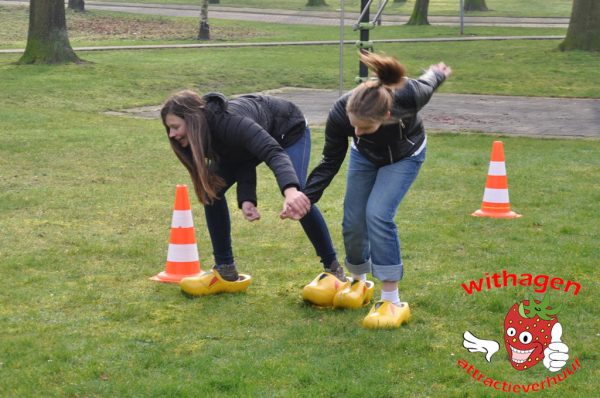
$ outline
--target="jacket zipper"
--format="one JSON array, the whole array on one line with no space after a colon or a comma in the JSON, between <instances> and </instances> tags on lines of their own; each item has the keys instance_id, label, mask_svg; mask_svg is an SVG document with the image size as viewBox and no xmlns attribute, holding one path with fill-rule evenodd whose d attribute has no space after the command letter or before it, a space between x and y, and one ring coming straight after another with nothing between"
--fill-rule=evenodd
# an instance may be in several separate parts
<instances>
[{"instance_id":1,"label":"jacket zipper","mask_svg":"<svg viewBox=\"0 0 600 398\"><path fill-rule=\"evenodd\" d=\"M403 130L405 126L404 125L402 119L399 119L400 138L401 141L403 138Z\"/></svg>"},{"instance_id":2,"label":"jacket zipper","mask_svg":"<svg viewBox=\"0 0 600 398\"><path fill-rule=\"evenodd\" d=\"M403 138L403 131L404 127L405 127L401 118L398 119L399 124L400 136L400 140L404 139ZM393 164L394 162L392 151L390 146L388 144L388 151L390 160L390 164Z\"/></svg>"}]
</instances>

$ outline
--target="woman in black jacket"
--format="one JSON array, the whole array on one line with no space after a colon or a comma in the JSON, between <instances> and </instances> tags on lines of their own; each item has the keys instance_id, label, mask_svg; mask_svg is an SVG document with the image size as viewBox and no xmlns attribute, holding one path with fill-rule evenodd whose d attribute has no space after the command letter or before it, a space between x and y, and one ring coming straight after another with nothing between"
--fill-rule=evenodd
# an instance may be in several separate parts
<instances>
[{"instance_id":1,"label":"woman in black jacket","mask_svg":"<svg viewBox=\"0 0 600 398\"><path fill-rule=\"evenodd\" d=\"M173 150L190 174L198 200L204 205L206 220L212 244L215 264L210 273L196 277L185 278L179 283L185 292L194 295L204 295L245 290L249 283L249 278L240 278L235 264L231 242L231 225L225 193L237 181L238 206L243 210L245 218L251 221L260 218L256 206L256 166L264 161L274 173L280 190L284 196L283 213L300 222L326 269L344 280L343 268L339 266L328 229L320 212L301 191L306 178L310 152L310 131L302 113L293 103L273 97L248 95L229 100L220 94L208 94L203 97L192 91L186 90L172 95L161 108L161 117Z\"/></svg>"},{"instance_id":2,"label":"woman in black jacket","mask_svg":"<svg viewBox=\"0 0 600 398\"><path fill-rule=\"evenodd\" d=\"M417 79L406 79L406 69L394 58L373 53L360 53L361 60L377 77L361 84L338 100L330 111L326 126L322 162L310 173L304 191L312 203L316 203L339 170L348 150L348 137L352 138L344 204L343 230L347 269L353 274L351 286L339 286L333 293L333 307L357 308L369 302L373 289L373 283L366 280L366 274L372 272L374 277L382 281L381 300L375 304L363 322L365 327L398 327L411 316L408 304L400 302L397 282L402 278L403 270L398 233L394 218L401 201L416 177L425 158L426 136L419 110L425 106L437 88L451 73L451 69L443 63L433 65Z\"/></svg>"}]
</instances>

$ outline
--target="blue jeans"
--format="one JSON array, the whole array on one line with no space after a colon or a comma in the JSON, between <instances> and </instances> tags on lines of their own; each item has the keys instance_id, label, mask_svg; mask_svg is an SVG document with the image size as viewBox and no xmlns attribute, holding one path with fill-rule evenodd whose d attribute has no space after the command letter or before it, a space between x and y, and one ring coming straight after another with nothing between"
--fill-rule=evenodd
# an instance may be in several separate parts
<instances>
[{"instance_id":1,"label":"blue jeans","mask_svg":"<svg viewBox=\"0 0 600 398\"><path fill-rule=\"evenodd\" d=\"M343 232L346 255L346 266L351 273L360 274L372 272L374 277L382 281L399 281L403 275L403 266L398 232L394 219L398 208L403 198L416 178L425 158L425 147L419 154L401 160L395 163L381 167L376 166L366 158L357 149L351 148L344 205Z\"/></svg>"},{"instance_id":2,"label":"blue jeans","mask_svg":"<svg viewBox=\"0 0 600 398\"><path fill-rule=\"evenodd\" d=\"M222 199L216 200L212 204L204 206L205 214L213 249L213 253L216 264L230 264L234 262L231 238L231 228L229 212L225 194L228 188L236 181L228 180L226 187L218 194ZM336 259L336 254L329 231L324 219L317 206L313 205L308 214L299 221L325 268ZM311 139L310 130L307 126L303 136L292 145L284 149L290 159L302 188L306 181L311 149Z\"/></svg>"}]
</instances>

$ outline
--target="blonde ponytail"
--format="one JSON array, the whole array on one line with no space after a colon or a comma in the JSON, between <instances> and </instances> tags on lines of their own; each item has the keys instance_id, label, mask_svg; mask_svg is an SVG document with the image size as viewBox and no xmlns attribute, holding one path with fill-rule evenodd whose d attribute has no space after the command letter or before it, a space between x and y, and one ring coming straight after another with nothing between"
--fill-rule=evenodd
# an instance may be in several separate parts
<instances>
[{"instance_id":1,"label":"blonde ponytail","mask_svg":"<svg viewBox=\"0 0 600 398\"><path fill-rule=\"evenodd\" d=\"M360 61L370 69L375 74L376 78L362 83L354 89L349 99L346 107L346 111L358 119L373 122L380 122L391 109L393 102L393 89L399 87L404 84L406 77L406 68L393 57L363 51L359 53Z\"/></svg>"}]
</instances>

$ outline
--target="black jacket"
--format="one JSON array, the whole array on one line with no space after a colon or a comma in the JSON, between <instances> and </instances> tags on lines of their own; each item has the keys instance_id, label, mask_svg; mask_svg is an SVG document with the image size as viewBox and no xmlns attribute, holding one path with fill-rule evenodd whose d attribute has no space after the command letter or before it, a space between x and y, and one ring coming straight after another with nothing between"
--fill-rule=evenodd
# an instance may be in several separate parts
<instances>
[{"instance_id":1,"label":"black jacket","mask_svg":"<svg viewBox=\"0 0 600 398\"><path fill-rule=\"evenodd\" d=\"M237 181L238 207L244 201L250 201L256 204L256 166L264 161L273 172L281 191L291 186L300 187L298 179L288 156L283 149L295 143L302 135L306 127L305 118L297 106L292 103L279 98L255 95L248 95L228 100L222 94L213 93L203 96L207 102L205 114L211 132L212 148L218 156L218 160L213 164L214 171L227 181L229 186Z\"/></svg>"},{"instance_id":2,"label":"black jacket","mask_svg":"<svg viewBox=\"0 0 600 398\"><path fill-rule=\"evenodd\" d=\"M391 112L390 123L385 123L374 133L357 137L346 113L346 105L352 92L347 93L336 101L329 113L325 131L325 143L322 160L309 176L304 191L312 203L316 203L339 170L347 153L348 145L348 137L352 137L355 146L361 153L374 164L379 167L391 164L410 156L420 147L425 138L425 131L419 111L427 104L434 92L445 79L445 74L429 70L418 79L410 79L399 89L394 91L394 103Z\"/></svg>"}]
</instances>

